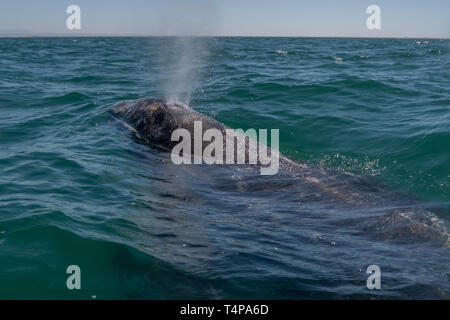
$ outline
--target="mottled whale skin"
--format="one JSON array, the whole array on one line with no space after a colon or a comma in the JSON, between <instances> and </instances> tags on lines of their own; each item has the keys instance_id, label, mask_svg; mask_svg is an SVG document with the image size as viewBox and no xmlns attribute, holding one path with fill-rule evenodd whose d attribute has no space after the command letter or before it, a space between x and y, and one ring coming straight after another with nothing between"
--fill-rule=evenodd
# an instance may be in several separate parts
<instances>
[{"instance_id":1,"label":"mottled whale skin","mask_svg":"<svg viewBox=\"0 0 450 320\"><path fill-rule=\"evenodd\" d=\"M186 105L180 102L168 103L165 99L144 98L143 99L123 101L115 105L112 109L113 113L127 121L132 127L138 137L148 144L158 146L169 150L179 142L171 140L171 135L174 130L180 128L187 129L193 137L194 127L194 121L202 121L204 131L209 128L216 128L224 132L226 127L219 122L209 117L195 111Z\"/></svg>"},{"instance_id":2,"label":"mottled whale skin","mask_svg":"<svg viewBox=\"0 0 450 320\"><path fill-rule=\"evenodd\" d=\"M427 241L433 241L445 246L449 244L447 228L435 215L423 208L420 202L401 192L395 191L369 177L362 177L347 173L340 173L327 170L318 166L311 166L295 162L280 154L279 159L279 172L274 176L255 176L248 185L253 187L250 191L256 192L267 191L283 188L283 192L295 193L296 200L299 204L318 203L328 210L332 208L349 212L354 209L367 213L336 223L341 226L358 226L362 233L370 233L381 239L407 240L408 242ZM139 140L145 144L158 147L169 152L179 141L171 141L172 132L176 129L181 128L188 130L194 138L194 121L201 121L203 132L210 128L218 129L225 135L225 130L229 127L205 115L195 111L185 104L180 102L170 102L164 99L154 98L141 98L143 99L121 101L112 107L113 116L122 120L124 125L134 133ZM203 143L203 148L209 143ZM245 153L249 152L246 147Z\"/></svg>"},{"instance_id":3,"label":"mottled whale skin","mask_svg":"<svg viewBox=\"0 0 450 320\"><path fill-rule=\"evenodd\" d=\"M202 125L202 137L206 130L214 128L220 130L224 138L223 143L223 150L226 150L226 129L230 128L219 122L205 115L195 111L185 104L177 101L169 102L163 99L147 98L136 100L130 100L121 102L112 107L113 113L126 121L129 129L133 131L140 140L149 145L156 146L169 151L180 142L171 140L171 136L173 131L180 128L188 130L191 136L191 145L194 145L194 121L201 121ZM251 149L248 137L242 136L245 140L245 150L237 150L235 142L234 149L235 158L237 152L245 152L245 164L249 164L249 152L258 152L254 149ZM289 164L299 166L287 158L277 153L280 161L286 168ZM202 146L202 150L211 142L203 141ZM258 141L255 141L254 147L258 148ZM260 164L258 156L256 156L257 162L256 164ZM271 151L270 147L267 147L267 152ZM226 160L224 151L224 162Z\"/></svg>"}]
</instances>

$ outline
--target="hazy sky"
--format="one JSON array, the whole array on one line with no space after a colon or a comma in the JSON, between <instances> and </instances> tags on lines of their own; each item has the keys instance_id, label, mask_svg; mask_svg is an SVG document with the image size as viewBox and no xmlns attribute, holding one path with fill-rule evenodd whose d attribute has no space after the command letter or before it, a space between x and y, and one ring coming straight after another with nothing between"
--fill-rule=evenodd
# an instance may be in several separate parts
<instances>
[{"instance_id":1,"label":"hazy sky","mask_svg":"<svg viewBox=\"0 0 450 320\"><path fill-rule=\"evenodd\" d=\"M288 36L347 36L370 37L450 37L450 0L283 0L121 0L46 0L32 1L19 0L9 1L3 0L0 4L0 34L66 34L79 35L94 34L117 35L185 35ZM381 8L381 30L368 30L366 26L366 8L373 3ZM67 14L65 9L72 4L77 4L81 9L81 30L67 30L66 25Z\"/></svg>"}]
</instances>

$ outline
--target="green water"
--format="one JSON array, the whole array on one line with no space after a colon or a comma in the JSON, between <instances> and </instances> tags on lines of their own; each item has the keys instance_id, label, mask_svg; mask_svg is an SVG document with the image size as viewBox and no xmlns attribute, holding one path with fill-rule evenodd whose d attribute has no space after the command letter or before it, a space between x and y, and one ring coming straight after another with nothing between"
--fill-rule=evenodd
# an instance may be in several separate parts
<instances>
[{"instance_id":1,"label":"green water","mask_svg":"<svg viewBox=\"0 0 450 320\"><path fill-rule=\"evenodd\" d=\"M249 38L214 38L177 40L169 38L3 38L0 44L0 298L64 299L147 298L358 298L370 296L404 298L449 298L449 249L430 242L400 243L353 234L337 224L318 219L301 220L307 215L318 215L326 209L317 206L301 212L280 192L274 195L255 192L224 191L209 181L211 167L182 172L164 163L167 157L137 142L108 120L110 107L119 101L144 97L173 97L189 102L190 106L234 128L279 128L281 152L295 161L322 166L328 170L371 176L393 189L402 191L434 212L442 225L449 224L450 192L450 51L450 40L398 39ZM383 290L374 292L367 289L365 267L379 263L383 273ZM68 265L81 266L82 290L67 290ZM333 217L348 217L349 213L335 209Z\"/></svg>"}]
</instances>

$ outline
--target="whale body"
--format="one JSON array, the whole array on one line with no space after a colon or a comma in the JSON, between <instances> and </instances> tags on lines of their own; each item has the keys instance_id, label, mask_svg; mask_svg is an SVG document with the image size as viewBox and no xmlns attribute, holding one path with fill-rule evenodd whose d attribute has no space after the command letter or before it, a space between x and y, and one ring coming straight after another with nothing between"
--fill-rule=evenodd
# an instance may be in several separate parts
<instances>
[{"instance_id":1,"label":"whale body","mask_svg":"<svg viewBox=\"0 0 450 320\"><path fill-rule=\"evenodd\" d=\"M323 219L330 219L329 212L343 211L356 213L348 218L336 221L335 226L353 227L361 233L366 233L381 239L389 239L412 242L425 241L433 241L445 246L449 244L447 229L436 215L425 208L421 202L399 191L394 190L372 178L328 170L321 167L299 163L279 154L280 172L274 176L247 175L245 180L235 185L235 189L264 194L277 190L292 194L290 201L294 200L305 209L308 205L321 206L328 215ZM122 101L114 105L110 111L143 143L169 152L178 142L171 139L173 131L181 128L189 131L194 137L194 122L201 121L203 131L213 128L225 133L228 126L194 110L182 102L173 102L157 98L142 98L142 99ZM251 149L246 147L246 160ZM233 164L227 166L233 169ZM204 143L203 148L208 144Z\"/></svg>"}]
</instances>

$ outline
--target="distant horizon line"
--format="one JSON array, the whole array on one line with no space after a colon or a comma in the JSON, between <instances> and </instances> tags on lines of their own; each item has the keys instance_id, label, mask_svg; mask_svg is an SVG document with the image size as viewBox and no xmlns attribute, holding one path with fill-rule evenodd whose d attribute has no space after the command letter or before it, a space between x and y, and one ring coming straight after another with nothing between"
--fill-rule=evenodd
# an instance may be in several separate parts
<instances>
[{"instance_id":1,"label":"distant horizon line","mask_svg":"<svg viewBox=\"0 0 450 320\"><path fill-rule=\"evenodd\" d=\"M131 34L127 35L115 34L81 34L77 35L63 34L13 34L9 35L0 33L0 38L78 38L76 37L83 38L176 38L181 37L190 38L331 38L376 39L424 39L445 40L449 40L450 37L440 37L418 36L310 36L300 35L296 36L272 35L147 35Z\"/></svg>"}]
</instances>

